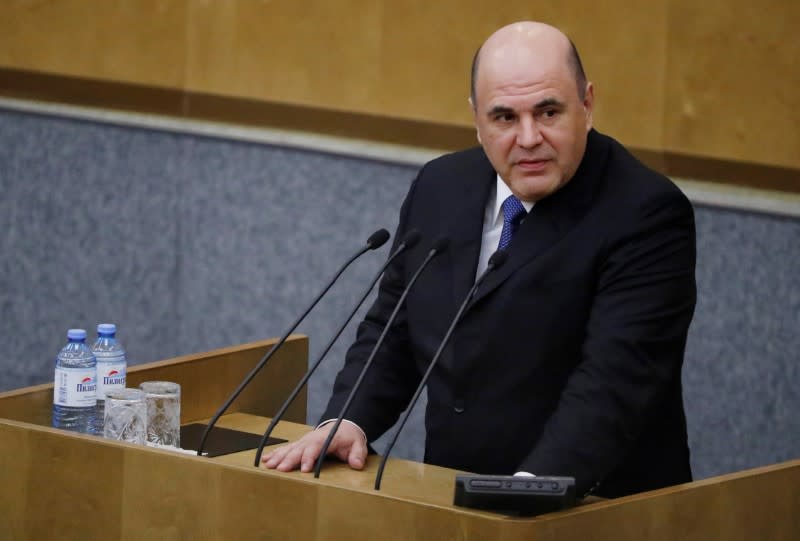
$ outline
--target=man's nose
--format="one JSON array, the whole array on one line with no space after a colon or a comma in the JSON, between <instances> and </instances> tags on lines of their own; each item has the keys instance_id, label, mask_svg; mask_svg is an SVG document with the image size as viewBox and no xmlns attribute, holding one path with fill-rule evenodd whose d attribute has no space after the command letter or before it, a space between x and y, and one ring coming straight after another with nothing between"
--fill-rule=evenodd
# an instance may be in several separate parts
<instances>
[{"instance_id":1,"label":"man's nose","mask_svg":"<svg viewBox=\"0 0 800 541\"><path fill-rule=\"evenodd\" d=\"M542 142L542 136L534 119L529 117L523 117L518 124L517 143L521 148L531 148L536 146Z\"/></svg>"}]
</instances>

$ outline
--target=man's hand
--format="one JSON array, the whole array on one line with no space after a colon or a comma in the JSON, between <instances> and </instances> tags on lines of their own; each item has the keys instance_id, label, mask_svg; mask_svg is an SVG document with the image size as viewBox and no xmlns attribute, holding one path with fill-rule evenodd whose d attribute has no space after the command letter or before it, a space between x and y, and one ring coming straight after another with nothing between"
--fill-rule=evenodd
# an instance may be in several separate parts
<instances>
[{"instance_id":1,"label":"man's hand","mask_svg":"<svg viewBox=\"0 0 800 541\"><path fill-rule=\"evenodd\" d=\"M329 423L312 431L296 441L280 447L268 453L262 457L262 464L267 468L285 472L294 470L299 467L302 472L308 472L312 471L326 439L335 423ZM367 445L363 433L355 426L348 422L343 422L340 426L328 449L328 455L332 455L349 464L351 468L358 470L363 469L367 455Z\"/></svg>"}]
</instances>

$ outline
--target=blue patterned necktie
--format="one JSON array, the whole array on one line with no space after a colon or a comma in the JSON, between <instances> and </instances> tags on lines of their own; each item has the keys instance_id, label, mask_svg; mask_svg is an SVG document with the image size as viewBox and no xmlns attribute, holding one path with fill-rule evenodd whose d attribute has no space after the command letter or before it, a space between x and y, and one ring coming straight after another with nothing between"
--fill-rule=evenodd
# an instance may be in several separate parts
<instances>
[{"instance_id":1,"label":"blue patterned necktie","mask_svg":"<svg viewBox=\"0 0 800 541\"><path fill-rule=\"evenodd\" d=\"M527 212L519 199L511 195L503 201L502 208L504 217L504 221L500 239L498 249L506 249L509 244L521 221L526 216Z\"/></svg>"}]
</instances>

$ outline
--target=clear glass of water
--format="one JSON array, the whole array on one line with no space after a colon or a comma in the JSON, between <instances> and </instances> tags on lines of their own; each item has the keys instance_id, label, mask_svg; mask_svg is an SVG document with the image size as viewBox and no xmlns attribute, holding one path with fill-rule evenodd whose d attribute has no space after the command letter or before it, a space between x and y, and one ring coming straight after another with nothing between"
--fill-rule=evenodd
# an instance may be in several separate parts
<instances>
[{"instance_id":1,"label":"clear glass of water","mask_svg":"<svg viewBox=\"0 0 800 541\"><path fill-rule=\"evenodd\" d=\"M146 394L142 391L137 389L123 388L106 392L103 434L105 438L145 445L147 432L147 419Z\"/></svg>"},{"instance_id":2,"label":"clear glass of water","mask_svg":"<svg viewBox=\"0 0 800 541\"><path fill-rule=\"evenodd\" d=\"M158 381L149 381L140 384L140 389L146 394L147 416L147 443L152 444L180 448L180 385L174 382Z\"/></svg>"}]
</instances>

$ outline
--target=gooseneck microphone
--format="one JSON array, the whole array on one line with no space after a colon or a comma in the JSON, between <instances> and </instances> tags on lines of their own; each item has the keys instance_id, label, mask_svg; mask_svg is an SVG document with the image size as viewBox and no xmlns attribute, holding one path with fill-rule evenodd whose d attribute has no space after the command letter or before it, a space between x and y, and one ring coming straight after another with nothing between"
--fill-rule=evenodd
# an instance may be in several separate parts
<instances>
[{"instance_id":1,"label":"gooseneck microphone","mask_svg":"<svg viewBox=\"0 0 800 541\"><path fill-rule=\"evenodd\" d=\"M381 229L374 232L367 240L365 245L361 248L342 265L335 275L301 315L289 328L272 348L267 352L215 414L207 426L203 434L197 450L197 455L201 456L206 441L211 430L221 416L261 369L284 343L289 336L328 291L348 266L356 259L368 251L381 247L391 237L387 229Z\"/></svg>"},{"instance_id":2,"label":"gooseneck microphone","mask_svg":"<svg viewBox=\"0 0 800 541\"><path fill-rule=\"evenodd\" d=\"M468 293L451 323L418 386L408 406L392 439L386 448L380 463L376 476L374 489L379 491L384 469L390 453L411 413L413 408L422 392L431 373L448 342L456 326L459 322L466 308L480 285L487 275L504 264L508 256L506 250L498 250L490 257L487 268L479 277Z\"/></svg>"},{"instance_id":3,"label":"gooseneck microphone","mask_svg":"<svg viewBox=\"0 0 800 541\"><path fill-rule=\"evenodd\" d=\"M387 321L381 334L375 344L372 351L358 377L325 441L315 465L314 476L318 478L329 447L351 404L366 374L391 327L411 288L431 260L437 255L445 251L449 243L449 239L440 237L432 246L428 254L412 276L402 293L393 311Z\"/></svg>"},{"instance_id":4,"label":"gooseneck microphone","mask_svg":"<svg viewBox=\"0 0 800 541\"><path fill-rule=\"evenodd\" d=\"M417 230L411 230L405 235L400 243L384 264L380 268L347 318L311 367L306 373L280 408L271 421L261 440L256 453L254 465L258 467L265 446L272 432L296 397L313 374L325 356L344 330L369 294L387 267L398 255L417 244L422 236Z\"/></svg>"}]
</instances>

